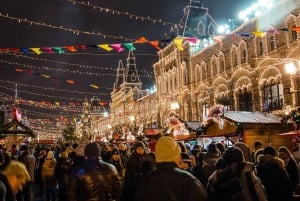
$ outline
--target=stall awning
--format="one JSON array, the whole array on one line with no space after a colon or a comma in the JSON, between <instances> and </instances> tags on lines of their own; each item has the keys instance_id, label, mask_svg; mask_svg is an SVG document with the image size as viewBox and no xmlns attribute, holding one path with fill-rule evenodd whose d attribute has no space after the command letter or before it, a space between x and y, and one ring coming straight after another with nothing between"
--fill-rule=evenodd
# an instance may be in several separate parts
<instances>
[{"instance_id":1,"label":"stall awning","mask_svg":"<svg viewBox=\"0 0 300 201\"><path fill-rule=\"evenodd\" d=\"M13 119L12 121L6 124L1 126L0 129L0 134L4 134L5 136L12 135L23 135L32 137L36 137L31 129L20 122L16 121L18 120Z\"/></svg>"},{"instance_id":2,"label":"stall awning","mask_svg":"<svg viewBox=\"0 0 300 201\"><path fill-rule=\"evenodd\" d=\"M300 136L300 130L292 130L294 131L289 131L291 132L277 134L278 136L283 137L288 137L289 138L296 137Z\"/></svg>"}]
</instances>

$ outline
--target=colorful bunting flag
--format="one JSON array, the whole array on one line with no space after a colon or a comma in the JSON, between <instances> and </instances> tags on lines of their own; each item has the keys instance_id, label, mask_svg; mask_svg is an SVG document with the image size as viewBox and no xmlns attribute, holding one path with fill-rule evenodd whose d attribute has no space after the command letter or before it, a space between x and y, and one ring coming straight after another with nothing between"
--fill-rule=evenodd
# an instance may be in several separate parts
<instances>
[{"instance_id":1,"label":"colorful bunting flag","mask_svg":"<svg viewBox=\"0 0 300 201\"><path fill-rule=\"evenodd\" d=\"M30 48L30 50L31 50L37 54L40 55L42 53L40 49L41 48Z\"/></svg>"},{"instance_id":2,"label":"colorful bunting flag","mask_svg":"<svg viewBox=\"0 0 300 201\"><path fill-rule=\"evenodd\" d=\"M121 44L111 44L110 46L116 51L119 53L123 51L125 49L121 47Z\"/></svg>"},{"instance_id":3,"label":"colorful bunting flag","mask_svg":"<svg viewBox=\"0 0 300 201\"><path fill-rule=\"evenodd\" d=\"M144 37L143 36L141 37L134 42L135 43L145 43L149 41Z\"/></svg>"},{"instance_id":4,"label":"colorful bunting flag","mask_svg":"<svg viewBox=\"0 0 300 201\"><path fill-rule=\"evenodd\" d=\"M184 49L182 45L183 43L183 38L177 38L173 40L174 43L179 50L183 51Z\"/></svg>"},{"instance_id":5,"label":"colorful bunting flag","mask_svg":"<svg viewBox=\"0 0 300 201\"><path fill-rule=\"evenodd\" d=\"M133 51L137 49L133 46L133 43L123 43L124 48L125 46L129 51Z\"/></svg>"},{"instance_id":6,"label":"colorful bunting flag","mask_svg":"<svg viewBox=\"0 0 300 201\"><path fill-rule=\"evenodd\" d=\"M96 46L98 46L98 47L103 49L107 51L110 51L114 49L110 47L109 44L100 44Z\"/></svg>"}]
</instances>

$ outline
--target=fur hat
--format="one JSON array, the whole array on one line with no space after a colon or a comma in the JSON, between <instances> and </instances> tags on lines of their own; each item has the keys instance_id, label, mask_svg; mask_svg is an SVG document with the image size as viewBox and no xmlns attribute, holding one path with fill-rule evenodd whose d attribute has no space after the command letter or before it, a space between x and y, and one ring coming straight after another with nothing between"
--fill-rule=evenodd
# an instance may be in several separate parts
<instances>
[{"instance_id":1,"label":"fur hat","mask_svg":"<svg viewBox=\"0 0 300 201\"><path fill-rule=\"evenodd\" d=\"M161 162L172 162L181 154L181 150L177 142L172 138L168 136L161 136L156 143L155 150L155 152L156 162L160 163Z\"/></svg>"},{"instance_id":2,"label":"fur hat","mask_svg":"<svg viewBox=\"0 0 300 201\"><path fill-rule=\"evenodd\" d=\"M100 145L99 147L98 143L94 142L92 143L90 143L86 145L84 152L85 156L89 157L92 156L100 156L101 151L100 149Z\"/></svg>"},{"instance_id":3,"label":"fur hat","mask_svg":"<svg viewBox=\"0 0 300 201\"><path fill-rule=\"evenodd\" d=\"M225 150L223 157L224 162L229 165L230 164L234 163L238 163L244 161L244 156L242 150L240 148L233 146L234 147L230 147Z\"/></svg>"}]
</instances>

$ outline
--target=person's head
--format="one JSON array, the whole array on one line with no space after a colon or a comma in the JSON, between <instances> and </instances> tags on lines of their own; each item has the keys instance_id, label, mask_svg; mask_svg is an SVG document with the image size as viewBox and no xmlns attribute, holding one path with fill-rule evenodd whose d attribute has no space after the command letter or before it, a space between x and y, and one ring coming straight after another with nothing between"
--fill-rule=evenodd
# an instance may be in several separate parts
<instances>
[{"instance_id":1,"label":"person's head","mask_svg":"<svg viewBox=\"0 0 300 201\"><path fill-rule=\"evenodd\" d=\"M120 151L125 151L126 149L126 147L124 143L120 143L119 142L118 147Z\"/></svg>"},{"instance_id":2,"label":"person's head","mask_svg":"<svg viewBox=\"0 0 300 201\"><path fill-rule=\"evenodd\" d=\"M15 160L11 160L3 171L3 175L4 175L7 177L9 184L13 191L14 192L21 191L26 182L30 179L30 176L24 164L20 162Z\"/></svg>"},{"instance_id":3,"label":"person's head","mask_svg":"<svg viewBox=\"0 0 300 201\"><path fill-rule=\"evenodd\" d=\"M118 148L113 148L111 154L112 152L112 160L116 161L120 160L120 152Z\"/></svg>"},{"instance_id":4,"label":"person's head","mask_svg":"<svg viewBox=\"0 0 300 201\"><path fill-rule=\"evenodd\" d=\"M157 163L168 162L175 162L177 165L181 163L181 158L180 153L181 155L181 149L178 143L172 138L168 136L161 136L156 143L155 148L155 158Z\"/></svg>"},{"instance_id":5,"label":"person's head","mask_svg":"<svg viewBox=\"0 0 300 201\"><path fill-rule=\"evenodd\" d=\"M261 141L255 141L254 146L255 150L257 150L263 147L263 145Z\"/></svg>"},{"instance_id":6,"label":"person's head","mask_svg":"<svg viewBox=\"0 0 300 201\"><path fill-rule=\"evenodd\" d=\"M290 152L287 147L283 146L279 148L278 151L278 157L282 159L284 161L285 165L286 166L287 166L292 157Z\"/></svg>"},{"instance_id":7,"label":"person's head","mask_svg":"<svg viewBox=\"0 0 300 201\"><path fill-rule=\"evenodd\" d=\"M51 160L55 159L54 158L54 154L53 151L48 151L46 158L46 159Z\"/></svg>"},{"instance_id":8,"label":"person's head","mask_svg":"<svg viewBox=\"0 0 300 201\"><path fill-rule=\"evenodd\" d=\"M86 157L93 157L100 156L101 152L101 150L99 144L95 142L91 143L88 143L85 148L84 153Z\"/></svg>"},{"instance_id":9,"label":"person's head","mask_svg":"<svg viewBox=\"0 0 300 201\"><path fill-rule=\"evenodd\" d=\"M230 147L226 149L223 155L223 160L225 163L225 164L229 165L233 163L240 163L244 161L244 156L242 150L240 148L233 146L234 147Z\"/></svg>"},{"instance_id":10,"label":"person's head","mask_svg":"<svg viewBox=\"0 0 300 201\"><path fill-rule=\"evenodd\" d=\"M218 149L217 148L216 144L214 143L210 143L207 147L207 151L212 153L219 154L220 153Z\"/></svg>"},{"instance_id":11,"label":"person's head","mask_svg":"<svg viewBox=\"0 0 300 201\"><path fill-rule=\"evenodd\" d=\"M188 153L183 152L182 151L181 156L182 163L180 168L182 169L186 169L192 166L192 161Z\"/></svg>"},{"instance_id":12,"label":"person's head","mask_svg":"<svg viewBox=\"0 0 300 201\"><path fill-rule=\"evenodd\" d=\"M134 150L133 151L140 155L144 155L145 151L145 144L141 141L137 141L134 145Z\"/></svg>"},{"instance_id":13,"label":"person's head","mask_svg":"<svg viewBox=\"0 0 300 201\"><path fill-rule=\"evenodd\" d=\"M269 155L275 157L276 156L276 152L275 148L271 146L268 146L264 148L264 155Z\"/></svg>"}]
</instances>

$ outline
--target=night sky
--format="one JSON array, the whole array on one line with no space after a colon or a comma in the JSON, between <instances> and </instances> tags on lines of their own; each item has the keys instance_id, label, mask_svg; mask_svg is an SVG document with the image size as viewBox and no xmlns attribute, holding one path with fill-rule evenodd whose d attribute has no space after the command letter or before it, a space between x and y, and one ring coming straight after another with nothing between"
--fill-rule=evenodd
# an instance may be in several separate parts
<instances>
[{"instance_id":1,"label":"night sky","mask_svg":"<svg viewBox=\"0 0 300 201\"><path fill-rule=\"evenodd\" d=\"M0 28L0 49L11 48L56 47L75 45L89 45L121 43L130 42L119 38L121 36L126 39L137 39L143 36L149 40L163 40L170 29L169 24L178 24L183 15L183 8L189 4L189 0L92 0L88 1L66 0L28 0L24 1L8 0L0 0ZM39 55L31 52L27 54L0 53L0 95L14 95L15 82L18 84L18 96L23 99L35 101L82 102L85 97L89 98L96 96L104 101L110 102L110 96L117 68L120 58L126 66L127 49L120 53L113 51L109 52L89 46L86 50L80 50L76 53L67 53L59 54L43 53ZM255 0L204 0L202 5L209 8L209 13L218 24L225 22L229 19L236 19L239 12ZM157 60L157 50L148 44L136 44L135 54L137 66L143 85L143 89L151 87L154 82L152 66ZM46 109L24 105L19 105L22 110L27 110L29 118L43 118L50 112ZM136 19L137 16L160 20L166 24L146 20ZM99 85L99 89L92 88L89 84ZM110 12L115 10L126 14L124 15ZM67 84L66 80L77 81L73 84ZM100 8L107 8L109 12L100 11ZM100 33L107 36L105 37L95 34ZM71 30L79 30L79 34ZM69 111L56 111L60 113ZM16 72L18 68L20 72Z\"/></svg>"}]
</instances>

